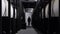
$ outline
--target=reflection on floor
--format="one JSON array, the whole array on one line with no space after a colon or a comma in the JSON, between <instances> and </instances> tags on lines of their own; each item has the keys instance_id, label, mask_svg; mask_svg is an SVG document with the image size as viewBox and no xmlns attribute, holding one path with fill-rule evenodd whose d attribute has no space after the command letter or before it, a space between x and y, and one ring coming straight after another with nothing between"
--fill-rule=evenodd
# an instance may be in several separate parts
<instances>
[{"instance_id":1,"label":"reflection on floor","mask_svg":"<svg viewBox=\"0 0 60 34\"><path fill-rule=\"evenodd\" d=\"M34 29L33 27L27 27L25 31L25 28L24 30L22 29L15 34L37 34L37 33Z\"/></svg>"}]
</instances>

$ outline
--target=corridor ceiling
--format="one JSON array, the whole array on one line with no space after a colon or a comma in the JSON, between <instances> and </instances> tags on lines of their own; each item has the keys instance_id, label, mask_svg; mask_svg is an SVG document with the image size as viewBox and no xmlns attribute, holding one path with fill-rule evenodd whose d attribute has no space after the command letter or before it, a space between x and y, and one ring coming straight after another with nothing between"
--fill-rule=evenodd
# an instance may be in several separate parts
<instances>
[{"instance_id":1,"label":"corridor ceiling","mask_svg":"<svg viewBox=\"0 0 60 34\"><path fill-rule=\"evenodd\" d=\"M22 1L22 4L24 8L35 8L36 4L36 1Z\"/></svg>"}]
</instances>

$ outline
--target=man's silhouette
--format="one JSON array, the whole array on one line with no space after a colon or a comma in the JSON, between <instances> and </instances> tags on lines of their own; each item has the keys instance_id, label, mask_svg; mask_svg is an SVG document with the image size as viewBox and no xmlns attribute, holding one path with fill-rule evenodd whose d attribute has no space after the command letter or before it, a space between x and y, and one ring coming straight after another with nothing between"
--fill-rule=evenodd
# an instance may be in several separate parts
<instances>
[{"instance_id":1,"label":"man's silhouette","mask_svg":"<svg viewBox=\"0 0 60 34\"><path fill-rule=\"evenodd\" d=\"M31 21L30 17L28 17L28 26L30 26L30 21Z\"/></svg>"}]
</instances>

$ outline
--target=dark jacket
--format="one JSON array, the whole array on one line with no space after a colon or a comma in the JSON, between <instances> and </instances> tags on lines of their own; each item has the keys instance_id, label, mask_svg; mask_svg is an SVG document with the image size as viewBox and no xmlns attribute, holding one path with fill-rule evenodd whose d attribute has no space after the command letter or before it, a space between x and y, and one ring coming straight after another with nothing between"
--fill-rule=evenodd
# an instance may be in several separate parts
<instances>
[{"instance_id":1,"label":"dark jacket","mask_svg":"<svg viewBox=\"0 0 60 34\"><path fill-rule=\"evenodd\" d=\"M29 16L28 20L29 24L31 20Z\"/></svg>"}]
</instances>

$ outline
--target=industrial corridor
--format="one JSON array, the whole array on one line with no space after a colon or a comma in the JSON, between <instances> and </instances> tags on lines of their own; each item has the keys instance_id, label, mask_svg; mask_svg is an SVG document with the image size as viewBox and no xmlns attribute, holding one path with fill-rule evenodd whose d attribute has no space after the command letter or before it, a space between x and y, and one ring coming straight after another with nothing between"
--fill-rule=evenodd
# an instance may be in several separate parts
<instances>
[{"instance_id":1,"label":"industrial corridor","mask_svg":"<svg viewBox=\"0 0 60 34\"><path fill-rule=\"evenodd\" d=\"M59 4L59 0L1 0L0 4L1 3L0 9L1 7L0 16L0 34L60 34L60 17Z\"/></svg>"}]
</instances>

